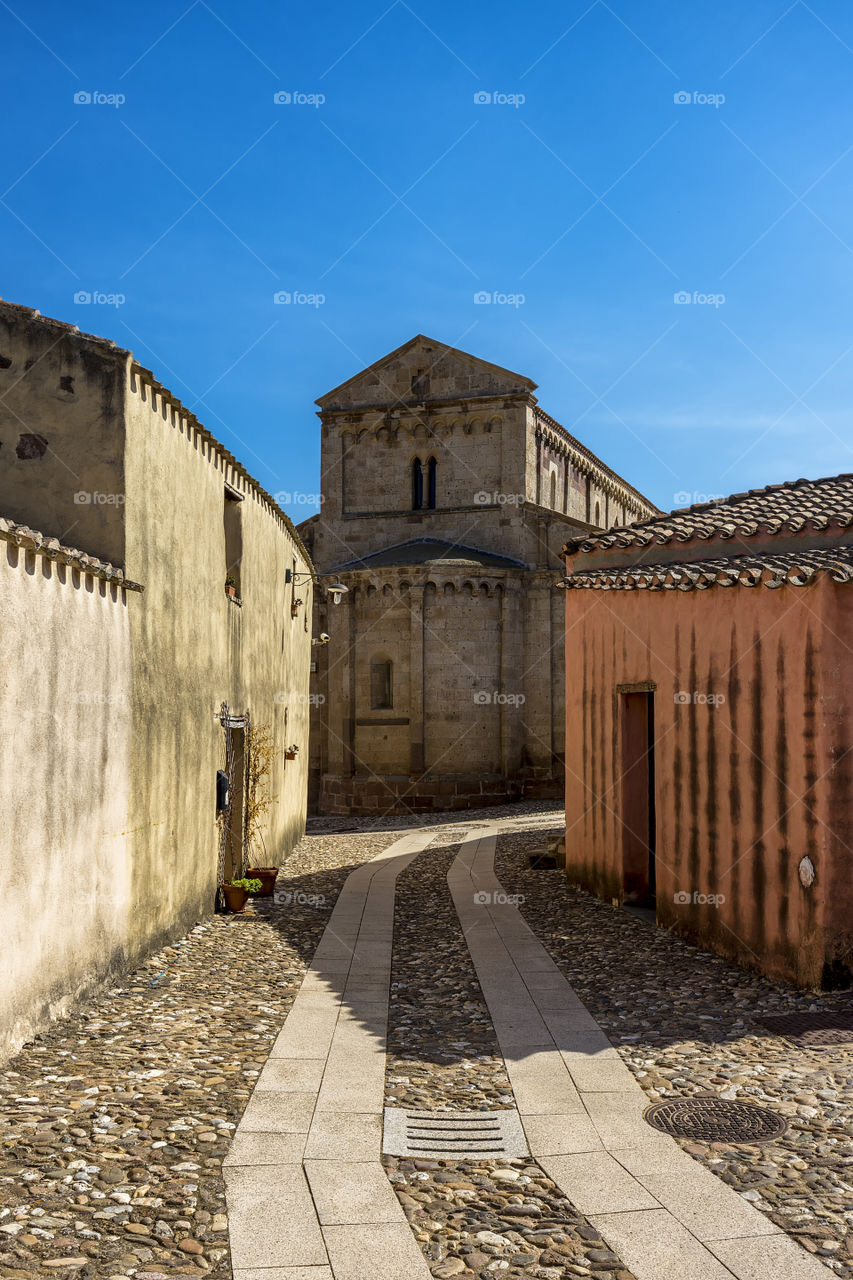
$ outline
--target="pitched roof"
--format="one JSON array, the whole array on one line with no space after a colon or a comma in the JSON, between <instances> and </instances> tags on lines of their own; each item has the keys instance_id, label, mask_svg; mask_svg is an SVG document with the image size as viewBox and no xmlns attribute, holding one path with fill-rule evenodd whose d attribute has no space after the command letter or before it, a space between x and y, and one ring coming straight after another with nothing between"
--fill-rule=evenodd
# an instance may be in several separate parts
<instances>
[{"instance_id":1,"label":"pitched roof","mask_svg":"<svg viewBox=\"0 0 853 1280\"><path fill-rule=\"evenodd\" d=\"M614 528L597 535L585 535L566 544L567 553L670 544L694 539L707 541L716 537L745 539L759 534L772 536L833 529L846 529L853 525L853 473L814 480L801 479L733 495L723 500L698 504L627 526Z\"/></svg>"},{"instance_id":2,"label":"pitched roof","mask_svg":"<svg viewBox=\"0 0 853 1280\"><path fill-rule=\"evenodd\" d=\"M763 586L774 588L786 585L807 586L821 573L827 573L834 582L845 583L853 581L853 545L838 546L773 554L746 555L662 564L639 564L617 567L580 570L565 577L558 584L568 589L619 590L700 590L715 586Z\"/></svg>"},{"instance_id":3,"label":"pitched roof","mask_svg":"<svg viewBox=\"0 0 853 1280\"><path fill-rule=\"evenodd\" d=\"M332 572L385 567L439 564L445 567L517 569L525 567L522 563L505 556L436 538L422 538L407 541L337 566Z\"/></svg>"},{"instance_id":4,"label":"pitched roof","mask_svg":"<svg viewBox=\"0 0 853 1280\"><path fill-rule=\"evenodd\" d=\"M329 391L315 401L322 408L344 389L360 381L367 375L381 368L420 343L433 347L441 353L439 358L451 356L498 374L505 375L519 384L519 389L530 391L536 390L537 384L525 376L424 335L417 334L392 351L387 353L371 364Z\"/></svg>"}]
</instances>

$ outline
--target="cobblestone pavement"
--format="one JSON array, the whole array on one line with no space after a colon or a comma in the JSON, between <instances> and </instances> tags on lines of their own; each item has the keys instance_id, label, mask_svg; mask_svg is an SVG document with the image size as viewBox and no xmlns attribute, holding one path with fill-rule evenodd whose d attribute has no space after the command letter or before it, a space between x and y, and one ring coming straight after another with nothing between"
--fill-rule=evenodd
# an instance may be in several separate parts
<instances>
[{"instance_id":1,"label":"cobblestone pavement","mask_svg":"<svg viewBox=\"0 0 853 1280\"><path fill-rule=\"evenodd\" d=\"M114 1275L231 1275L221 1167L233 1131L295 995L343 881L353 866L385 847L392 837L384 831L350 837L308 836L291 856L278 888L293 895L287 906L256 899L254 917L214 916L177 943L160 951L118 986L49 1029L0 1071L0 1277L49 1276L104 1280Z\"/></svg>"},{"instance_id":2,"label":"cobblestone pavement","mask_svg":"<svg viewBox=\"0 0 853 1280\"><path fill-rule=\"evenodd\" d=\"M460 848L441 834L398 880L386 1081L386 1104L425 1110L489 1110L514 1106L514 1099L489 1015L450 895L446 875ZM436 1280L457 1276L462 1280L475 1276L557 1280L570 1276L608 1275L615 1280L633 1280L588 1221L576 1212L538 1165L528 1159L468 1162L384 1158L385 1166L406 1215Z\"/></svg>"},{"instance_id":3,"label":"cobblestone pavement","mask_svg":"<svg viewBox=\"0 0 853 1280\"><path fill-rule=\"evenodd\" d=\"M211 918L103 995L46 1031L0 1071L0 1278L42 1276L88 1280L199 1274L223 1280L231 1274L221 1165L255 1080L284 1020L342 885L351 869L386 848L401 830L436 825L435 841L399 879L386 1101L391 1105L477 1109L512 1105L507 1078L444 877L462 836L478 821L528 816L536 831L500 835L496 869L507 893L524 895L523 914L652 1100L706 1091L763 1102L790 1118L786 1137L757 1147L681 1143L688 1151L805 1244L838 1276L853 1278L847 1231L853 1220L853 1045L804 1050L761 1029L755 1015L851 1005L847 995L815 997L758 978L569 887L559 872L528 869L528 853L543 851L546 830L559 828L559 815L540 805L408 821L341 820L318 824L289 859L278 889L291 895L288 903L256 900L254 916ZM600 1274L630 1280L629 1272L536 1164L528 1159L458 1163L385 1157L386 1170L436 1280L451 1276L543 1280Z\"/></svg>"},{"instance_id":4,"label":"cobblestone pavement","mask_svg":"<svg viewBox=\"0 0 853 1280\"><path fill-rule=\"evenodd\" d=\"M395 942L391 989L385 1105L427 1109L473 1110L513 1106L512 1093L489 1016L448 891L446 875L460 847L437 837L436 844L420 855L398 881L395 916Z\"/></svg>"},{"instance_id":5,"label":"cobblestone pavement","mask_svg":"<svg viewBox=\"0 0 853 1280\"><path fill-rule=\"evenodd\" d=\"M630 1272L623 1268L617 1255L608 1249L598 1232L572 1206L537 1165L526 1160L478 1162L412 1161L385 1157L387 1171L436 1280L505 1277L509 1280L531 1277L537 1280L565 1280L577 1276L606 1276L610 1280L633 1280Z\"/></svg>"},{"instance_id":6,"label":"cobblestone pavement","mask_svg":"<svg viewBox=\"0 0 853 1280\"><path fill-rule=\"evenodd\" d=\"M542 835L504 834L497 841L496 871L507 893L524 895L523 915L653 1101L702 1093L757 1102L789 1117L788 1133L778 1140L753 1146L680 1142L682 1146L817 1256L839 1277L853 1276L853 1128L853 1044L806 1049L770 1033L756 1022L758 1016L823 1009L851 1009L850 994L807 994L747 972L566 884L561 871L530 870L527 855L542 849Z\"/></svg>"}]
</instances>

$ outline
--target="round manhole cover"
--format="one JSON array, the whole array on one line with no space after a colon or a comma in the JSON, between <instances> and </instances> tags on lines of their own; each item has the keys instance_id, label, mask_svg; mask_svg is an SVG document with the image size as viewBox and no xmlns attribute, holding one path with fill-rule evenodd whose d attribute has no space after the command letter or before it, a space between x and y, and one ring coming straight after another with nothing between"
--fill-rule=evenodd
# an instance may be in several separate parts
<instances>
[{"instance_id":1,"label":"round manhole cover","mask_svg":"<svg viewBox=\"0 0 853 1280\"><path fill-rule=\"evenodd\" d=\"M643 1117L654 1128L675 1137L710 1142L720 1142L748 1144L765 1142L781 1136L787 1130L787 1120L771 1110L751 1103L723 1099L716 1096L701 1096L667 1101L656 1104L646 1110Z\"/></svg>"}]
</instances>

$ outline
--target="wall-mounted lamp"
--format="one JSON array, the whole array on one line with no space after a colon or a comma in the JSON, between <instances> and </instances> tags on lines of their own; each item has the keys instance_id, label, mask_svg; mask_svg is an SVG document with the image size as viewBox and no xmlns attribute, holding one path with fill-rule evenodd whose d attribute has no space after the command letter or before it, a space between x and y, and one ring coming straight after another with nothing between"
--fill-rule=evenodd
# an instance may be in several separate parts
<instances>
[{"instance_id":1,"label":"wall-mounted lamp","mask_svg":"<svg viewBox=\"0 0 853 1280\"><path fill-rule=\"evenodd\" d=\"M319 637L313 637L311 641L311 646L323 646L329 643L330 637L328 633L321 633Z\"/></svg>"},{"instance_id":2,"label":"wall-mounted lamp","mask_svg":"<svg viewBox=\"0 0 853 1280\"><path fill-rule=\"evenodd\" d=\"M318 575L308 572L295 572L290 569L285 569L285 584L293 583L297 584L301 581L310 581L324 588L331 598L334 605L338 605L343 595L348 592L348 587L340 582L334 582L327 585L323 580L327 575Z\"/></svg>"}]
</instances>

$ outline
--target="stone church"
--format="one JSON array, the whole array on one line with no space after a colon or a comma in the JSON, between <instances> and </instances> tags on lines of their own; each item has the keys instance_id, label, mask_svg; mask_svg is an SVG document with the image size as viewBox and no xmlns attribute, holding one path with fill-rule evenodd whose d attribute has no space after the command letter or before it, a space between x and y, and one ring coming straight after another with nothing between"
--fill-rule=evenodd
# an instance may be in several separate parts
<instances>
[{"instance_id":1,"label":"stone church","mask_svg":"<svg viewBox=\"0 0 853 1280\"><path fill-rule=\"evenodd\" d=\"M337 606L320 590L315 595L314 636L329 633L329 643L314 648L309 805L320 813L371 815L498 804L519 797L559 798L564 787L564 595L555 588L563 566L560 552L567 539L592 530L621 526L658 513L653 505L538 406L533 380L420 334L320 398L322 511L299 527L319 575L331 575L348 589Z\"/></svg>"}]
</instances>

